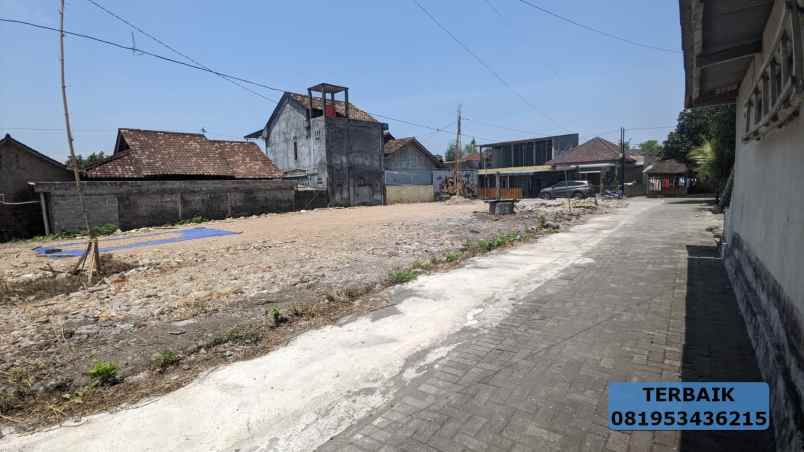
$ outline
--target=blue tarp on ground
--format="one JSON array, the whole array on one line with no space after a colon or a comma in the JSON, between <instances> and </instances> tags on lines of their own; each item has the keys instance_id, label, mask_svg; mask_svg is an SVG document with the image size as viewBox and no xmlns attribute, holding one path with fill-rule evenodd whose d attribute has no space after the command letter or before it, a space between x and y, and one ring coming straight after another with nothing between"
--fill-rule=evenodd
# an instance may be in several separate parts
<instances>
[{"instance_id":1,"label":"blue tarp on ground","mask_svg":"<svg viewBox=\"0 0 804 452\"><path fill-rule=\"evenodd\" d=\"M236 235L238 233L225 230L202 227L160 233L148 234L140 236L109 238L102 240L99 250L100 253L108 253L114 251L148 247L199 239L232 235ZM87 242L72 242L48 247L36 247L32 250L41 256L56 257L79 257L84 251L83 245ZM117 240L134 240L140 238L158 236L161 235L169 235L169 237L135 242L117 246L103 246L105 242ZM79 246L75 249L64 249L67 247L74 247Z\"/></svg>"}]
</instances>

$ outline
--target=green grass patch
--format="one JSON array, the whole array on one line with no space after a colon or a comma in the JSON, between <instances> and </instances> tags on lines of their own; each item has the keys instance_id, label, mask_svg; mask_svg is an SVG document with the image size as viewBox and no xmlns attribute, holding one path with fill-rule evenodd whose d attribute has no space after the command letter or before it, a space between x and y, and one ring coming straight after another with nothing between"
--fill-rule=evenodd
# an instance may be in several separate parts
<instances>
[{"instance_id":1,"label":"green grass patch","mask_svg":"<svg viewBox=\"0 0 804 452\"><path fill-rule=\"evenodd\" d=\"M95 363L88 373L93 383L103 385L113 385L119 381L117 374L118 369L117 365L112 362L106 361L100 361Z\"/></svg>"},{"instance_id":2,"label":"green grass patch","mask_svg":"<svg viewBox=\"0 0 804 452\"><path fill-rule=\"evenodd\" d=\"M458 251L452 251L454 252L449 252L445 257L445 261L449 263L457 262L458 261L463 257L463 253Z\"/></svg>"},{"instance_id":3,"label":"green grass patch","mask_svg":"<svg viewBox=\"0 0 804 452\"><path fill-rule=\"evenodd\" d=\"M216 346L228 343L232 343L242 345L246 345L255 344L260 341L261 335L255 330L242 327L234 327L222 335L217 336L210 341L209 346L213 347Z\"/></svg>"},{"instance_id":4,"label":"green grass patch","mask_svg":"<svg viewBox=\"0 0 804 452\"><path fill-rule=\"evenodd\" d=\"M111 235L118 231L119 227L113 224L102 224L91 227L93 231L96 236L102 236Z\"/></svg>"},{"instance_id":5,"label":"green grass patch","mask_svg":"<svg viewBox=\"0 0 804 452\"><path fill-rule=\"evenodd\" d=\"M194 216L194 217L187 219L181 220L178 222L174 224L176 225L182 225L197 224L204 223L210 221L208 218L201 216Z\"/></svg>"},{"instance_id":6,"label":"green grass patch","mask_svg":"<svg viewBox=\"0 0 804 452\"><path fill-rule=\"evenodd\" d=\"M390 283L395 284L401 284L409 282L413 280L418 276L416 272L411 269L404 270L392 271L389 275L388 279Z\"/></svg>"},{"instance_id":7,"label":"green grass patch","mask_svg":"<svg viewBox=\"0 0 804 452\"><path fill-rule=\"evenodd\" d=\"M177 364L180 360L178 356L175 352L169 351L161 351L163 352L156 353L152 356L151 363L153 368L163 371Z\"/></svg>"},{"instance_id":8,"label":"green grass patch","mask_svg":"<svg viewBox=\"0 0 804 452\"><path fill-rule=\"evenodd\" d=\"M498 234L495 238L487 240L481 240L469 242L464 246L464 250L470 252L477 254L487 253L499 248L508 246L517 241L523 240L523 236L519 233L514 232L510 233L506 233Z\"/></svg>"}]
</instances>

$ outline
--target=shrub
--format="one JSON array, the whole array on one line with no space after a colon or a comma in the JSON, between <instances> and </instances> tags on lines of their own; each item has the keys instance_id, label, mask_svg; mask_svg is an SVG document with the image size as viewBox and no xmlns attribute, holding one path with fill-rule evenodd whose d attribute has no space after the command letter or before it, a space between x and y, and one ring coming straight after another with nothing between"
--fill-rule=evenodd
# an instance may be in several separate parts
<instances>
[{"instance_id":1,"label":"shrub","mask_svg":"<svg viewBox=\"0 0 804 452\"><path fill-rule=\"evenodd\" d=\"M89 370L88 374L93 382L102 385L111 385L119 382L117 374L118 368L116 364L106 361L100 361L95 363L93 367Z\"/></svg>"}]
</instances>

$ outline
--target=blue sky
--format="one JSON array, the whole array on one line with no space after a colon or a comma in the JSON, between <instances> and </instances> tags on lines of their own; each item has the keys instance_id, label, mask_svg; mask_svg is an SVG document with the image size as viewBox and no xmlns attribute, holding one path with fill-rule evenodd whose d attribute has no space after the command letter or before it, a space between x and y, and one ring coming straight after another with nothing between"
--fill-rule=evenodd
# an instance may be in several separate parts
<instances>
[{"instance_id":1,"label":"blue sky","mask_svg":"<svg viewBox=\"0 0 804 452\"><path fill-rule=\"evenodd\" d=\"M103 5L213 69L299 92L320 81L349 86L351 100L365 110L436 127L453 126L458 103L464 107L464 132L482 142L577 131L583 140L598 134L615 141L618 127L637 128L673 125L683 101L683 56L633 46L567 24L514 0L419 0L426 8L539 110L529 107L474 60L410 0L276 1L96 0ZM195 132L205 127L210 138L238 138L261 127L275 105L212 75L74 38L66 38L68 93L78 152L111 151L118 126ZM10 133L21 141L61 161L68 154L63 131L36 131L19 129L63 129L58 73L58 35L0 22L0 42L6 43L0 55L0 134ZM594 27L654 46L681 49L677 1L620 0L616 2L531 0L537 4ZM65 29L130 44L131 30L84 0L68 0ZM21 19L51 26L58 26L57 0L0 0L0 17ZM387 121L394 136L418 136L433 152L442 153L454 135ZM629 131L631 142L665 138L668 129ZM173 57L168 50L137 33L137 47ZM267 96L278 99L281 94L257 88ZM518 132L492 127L489 123L523 131Z\"/></svg>"}]
</instances>

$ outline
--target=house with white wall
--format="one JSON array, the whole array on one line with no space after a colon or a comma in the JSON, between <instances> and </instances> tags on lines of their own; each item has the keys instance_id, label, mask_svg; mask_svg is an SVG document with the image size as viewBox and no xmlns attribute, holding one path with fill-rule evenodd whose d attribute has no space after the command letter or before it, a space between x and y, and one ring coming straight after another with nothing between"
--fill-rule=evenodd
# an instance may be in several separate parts
<instances>
[{"instance_id":1,"label":"house with white wall","mask_svg":"<svg viewBox=\"0 0 804 452\"><path fill-rule=\"evenodd\" d=\"M736 160L733 172L733 191L730 205L725 215L724 260L755 350L760 369L771 390L771 416L778 450L804 450L804 274L804 119L801 114L804 95L804 50L802 31L804 16L804 0L680 0L680 9L686 79L685 107L692 108L723 104L737 104Z\"/></svg>"}]
</instances>

